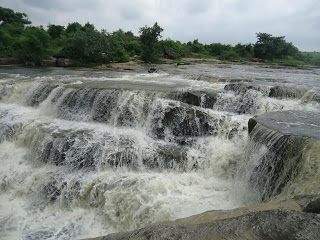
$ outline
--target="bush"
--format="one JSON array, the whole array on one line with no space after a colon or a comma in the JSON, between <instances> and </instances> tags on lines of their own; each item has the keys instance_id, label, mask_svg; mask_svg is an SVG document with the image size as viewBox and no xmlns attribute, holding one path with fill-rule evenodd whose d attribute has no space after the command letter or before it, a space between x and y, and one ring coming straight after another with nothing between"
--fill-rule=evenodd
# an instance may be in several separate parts
<instances>
[{"instance_id":1,"label":"bush","mask_svg":"<svg viewBox=\"0 0 320 240\"><path fill-rule=\"evenodd\" d=\"M186 55L187 50L185 45L178 41L174 41L170 39L166 39L159 42L159 48L164 58L173 59L173 60L178 59Z\"/></svg>"},{"instance_id":2,"label":"bush","mask_svg":"<svg viewBox=\"0 0 320 240\"><path fill-rule=\"evenodd\" d=\"M320 66L320 52L305 52L301 54L301 57L303 61L309 64L313 65Z\"/></svg>"},{"instance_id":3,"label":"bush","mask_svg":"<svg viewBox=\"0 0 320 240\"><path fill-rule=\"evenodd\" d=\"M233 49L229 49L229 50L224 51L219 55L219 59L222 60L232 61L239 60L240 57L238 53Z\"/></svg>"},{"instance_id":4,"label":"bush","mask_svg":"<svg viewBox=\"0 0 320 240\"><path fill-rule=\"evenodd\" d=\"M237 44L234 48L235 52L237 53L240 58L250 59L254 57L254 49L252 44Z\"/></svg>"},{"instance_id":5,"label":"bush","mask_svg":"<svg viewBox=\"0 0 320 240\"><path fill-rule=\"evenodd\" d=\"M187 43L187 47L188 47L190 52L198 54L207 54L207 52L205 47L206 46L202 44L197 40L199 39L195 39L193 42L189 42Z\"/></svg>"},{"instance_id":6,"label":"bush","mask_svg":"<svg viewBox=\"0 0 320 240\"><path fill-rule=\"evenodd\" d=\"M232 46L231 45L227 45L219 43L213 43L209 45L206 46L208 47L206 47L208 51L211 56L216 56L218 57L230 50L232 49Z\"/></svg>"}]
</instances>

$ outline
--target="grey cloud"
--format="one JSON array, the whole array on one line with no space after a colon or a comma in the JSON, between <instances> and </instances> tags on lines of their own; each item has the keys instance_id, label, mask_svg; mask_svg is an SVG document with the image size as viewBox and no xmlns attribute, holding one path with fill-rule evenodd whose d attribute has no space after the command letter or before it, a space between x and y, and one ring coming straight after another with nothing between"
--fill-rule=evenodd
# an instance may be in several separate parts
<instances>
[{"instance_id":1,"label":"grey cloud","mask_svg":"<svg viewBox=\"0 0 320 240\"><path fill-rule=\"evenodd\" d=\"M203 42L245 43L255 41L255 32L265 32L287 36L287 39L302 49L309 50L320 50L320 34L318 30L320 23L320 0L314 0L240 0L1 0L2 5L27 13L34 24L45 25L49 23L66 24L72 21L77 21L84 23L88 21L94 23L98 28L110 31L120 28L127 30L132 30L137 33L140 26L153 24L157 20L165 29L164 36L183 41L188 41L197 38Z\"/></svg>"}]
</instances>

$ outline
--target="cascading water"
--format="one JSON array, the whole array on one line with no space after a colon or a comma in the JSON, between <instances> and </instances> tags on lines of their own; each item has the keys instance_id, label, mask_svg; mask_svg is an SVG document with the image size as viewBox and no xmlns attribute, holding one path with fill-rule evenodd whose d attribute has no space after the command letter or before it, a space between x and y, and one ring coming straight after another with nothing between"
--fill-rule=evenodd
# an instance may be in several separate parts
<instances>
[{"instance_id":1,"label":"cascading water","mask_svg":"<svg viewBox=\"0 0 320 240\"><path fill-rule=\"evenodd\" d=\"M114 75L108 72L73 71L43 72L35 71L19 75L3 71L0 80L0 239L73 239L96 236L142 227L151 223L184 217L214 209L231 209L243 205L243 195L250 195L250 190L235 186L246 185L245 179L240 180L235 176L244 163L247 140L247 121L254 114L275 110L290 109L308 109L319 111L318 102L293 99L272 99L268 97L269 87L221 89L226 83L211 83L168 74L125 74ZM254 147L256 155L268 147L260 143ZM267 142L279 141L276 135L266 134ZM276 179L267 186L282 182ZM262 158L252 157L252 162ZM240 195L236 189L243 189ZM256 186L264 184L262 180Z\"/></svg>"}]
</instances>

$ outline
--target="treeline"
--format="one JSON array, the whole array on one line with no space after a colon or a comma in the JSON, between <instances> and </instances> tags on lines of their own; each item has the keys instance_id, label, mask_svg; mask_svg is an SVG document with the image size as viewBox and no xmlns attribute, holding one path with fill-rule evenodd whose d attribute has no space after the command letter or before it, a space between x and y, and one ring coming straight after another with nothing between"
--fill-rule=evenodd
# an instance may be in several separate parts
<instances>
[{"instance_id":1,"label":"treeline","mask_svg":"<svg viewBox=\"0 0 320 240\"><path fill-rule=\"evenodd\" d=\"M257 42L254 44L238 44L234 46L219 43L203 44L196 40L186 43L169 39L161 40L161 34L163 30L156 22L151 28L146 26L141 28L138 36L129 31L127 32L120 30L110 33L104 30L100 31L96 29L94 25L87 23L83 25L77 22L71 23L66 26L48 24L47 28L30 25L31 23L26 14L17 12L7 8L0 7L0 57L13 57L26 64L41 65L44 59L51 57L71 59L78 64L86 64L90 63L99 64L114 62L126 62L133 59L139 59L145 62L155 63L161 61L162 58L177 60L184 57L212 57L227 61L256 60L260 61L281 62L291 65L299 63L320 64L320 55L316 53L302 53L293 44L286 41L284 37L277 37L264 33L257 33Z\"/></svg>"}]
</instances>

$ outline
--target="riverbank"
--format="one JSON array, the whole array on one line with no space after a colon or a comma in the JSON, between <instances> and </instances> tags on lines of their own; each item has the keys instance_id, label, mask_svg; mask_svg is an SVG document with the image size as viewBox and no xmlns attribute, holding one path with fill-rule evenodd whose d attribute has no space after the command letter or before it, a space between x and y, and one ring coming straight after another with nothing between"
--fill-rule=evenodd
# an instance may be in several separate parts
<instances>
[{"instance_id":1,"label":"riverbank","mask_svg":"<svg viewBox=\"0 0 320 240\"><path fill-rule=\"evenodd\" d=\"M160 63L154 64L146 64L139 60L133 60L126 62L120 63L98 64L79 64L72 60L64 58L51 58L43 61L41 67L58 67L77 68L75 67L89 68L102 70L125 71L135 71L137 72L146 69L168 65L180 67L198 64L221 65L229 64L248 65L254 65L267 68L284 69L288 68L291 69L310 69L319 68L319 66L315 66L306 64L290 64L279 62L265 62L257 60L255 61L222 61L215 58L184 58L177 60L161 59ZM40 67L30 63L25 64L19 63L18 59L13 58L0 58L0 66L5 67Z\"/></svg>"}]
</instances>

